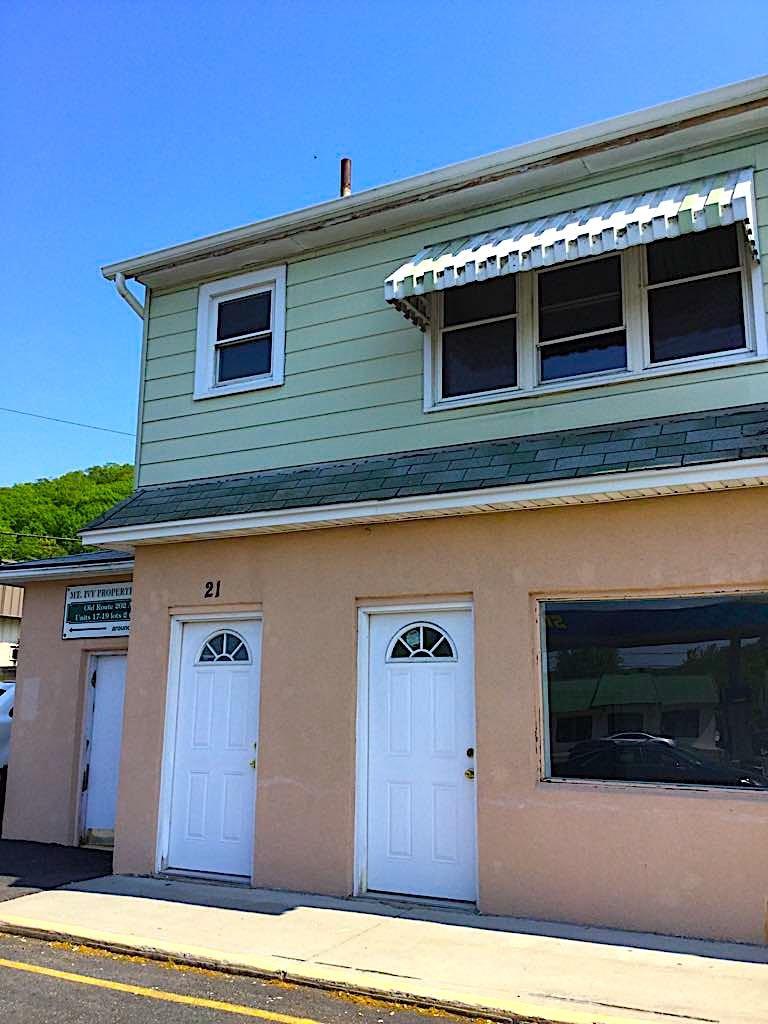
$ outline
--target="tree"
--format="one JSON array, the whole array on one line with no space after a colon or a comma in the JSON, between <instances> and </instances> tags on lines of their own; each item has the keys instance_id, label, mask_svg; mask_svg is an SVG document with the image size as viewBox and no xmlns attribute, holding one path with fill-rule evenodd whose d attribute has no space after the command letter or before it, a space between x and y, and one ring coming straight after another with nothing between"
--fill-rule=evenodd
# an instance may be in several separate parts
<instances>
[{"instance_id":1,"label":"tree","mask_svg":"<svg viewBox=\"0 0 768 1024\"><path fill-rule=\"evenodd\" d=\"M20 560L50 557L82 551L83 547L76 538L77 531L109 508L129 495L133 487L133 467L127 464L109 464L68 473L56 478L17 484L0 489L0 560Z\"/></svg>"}]
</instances>

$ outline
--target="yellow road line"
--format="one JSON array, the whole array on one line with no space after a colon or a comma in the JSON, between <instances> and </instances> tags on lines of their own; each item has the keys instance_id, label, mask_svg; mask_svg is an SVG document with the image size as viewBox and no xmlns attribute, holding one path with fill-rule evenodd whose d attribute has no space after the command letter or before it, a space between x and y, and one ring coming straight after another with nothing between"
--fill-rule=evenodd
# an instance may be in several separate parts
<instances>
[{"instance_id":1,"label":"yellow road line","mask_svg":"<svg viewBox=\"0 0 768 1024\"><path fill-rule=\"evenodd\" d=\"M156 1000L204 1008L286 1024L322 1024L314 1020L211 999L201 998L93 977L0 958L0 968L12 969L45 976L72 983L92 986Z\"/></svg>"}]
</instances>

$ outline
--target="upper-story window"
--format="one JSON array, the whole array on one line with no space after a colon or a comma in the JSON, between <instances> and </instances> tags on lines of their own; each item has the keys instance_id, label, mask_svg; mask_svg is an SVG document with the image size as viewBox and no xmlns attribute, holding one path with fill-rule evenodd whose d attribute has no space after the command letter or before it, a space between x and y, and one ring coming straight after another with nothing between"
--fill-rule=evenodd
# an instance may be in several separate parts
<instances>
[{"instance_id":1,"label":"upper-story window","mask_svg":"<svg viewBox=\"0 0 768 1024\"><path fill-rule=\"evenodd\" d=\"M736 360L756 353L758 332L753 311L748 255L739 226L731 225L629 248L624 251L448 289L435 294L428 365L428 408L555 390Z\"/></svg>"},{"instance_id":2,"label":"upper-story window","mask_svg":"<svg viewBox=\"0 0 768 1024\"><path fill-rule=\"evenodd\" d=\"M194 397L198 399L280 385L284 379L285 267L277 267L233 277L201 286L199 291L195 383Z\"/></svg>"}]
</instances>

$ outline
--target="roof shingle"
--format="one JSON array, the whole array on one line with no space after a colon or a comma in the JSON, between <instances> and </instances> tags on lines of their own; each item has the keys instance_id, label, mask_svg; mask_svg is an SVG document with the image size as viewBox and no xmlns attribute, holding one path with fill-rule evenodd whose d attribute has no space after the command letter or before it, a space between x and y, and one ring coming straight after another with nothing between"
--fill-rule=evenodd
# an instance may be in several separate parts
<instances>
[{"instance_id":1,"label":"roof shingle","mask_svg":"<svg viewBox=\"0 0 768 1024\"><path fill-rule=\"evenodd\" d=\"M690 414L617 424L598 429L592 427L492 440L414 451L278 469L143 488L88 525L87 530L140 525L215 516L353 502L386 501L392 498L486 488L599 474L753 458L768 455L768 404L691 416Z\"/></svg>"}]
</instances>

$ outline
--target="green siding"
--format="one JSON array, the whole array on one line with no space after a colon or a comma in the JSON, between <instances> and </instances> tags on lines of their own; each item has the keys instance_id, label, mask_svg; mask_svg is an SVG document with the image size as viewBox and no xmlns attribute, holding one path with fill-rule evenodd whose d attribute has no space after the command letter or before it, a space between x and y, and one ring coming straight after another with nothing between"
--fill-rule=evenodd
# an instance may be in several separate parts
<instances>
[{"instance_id":1,"label":"green siding","mask_svg":"<svg viewBox=\"0 0 768 1024\"><path fill-rule=\"evenodd\" d=\"M143 388L139 481L149 484L492 438L764 401L768 382L768 362L616 384L424 414L422 407L423 335L383 300L383 279L423 245L520 220L742 166L754 166L761 251L768 254L768 138L727 143L680 162L659 162L557 193L447 221L289 262L287 275L286 376L282 387L194 402L192 398L197 300L197 288L151 295Z\"/></svg>"}]
</instances>

